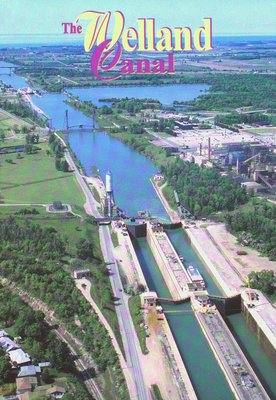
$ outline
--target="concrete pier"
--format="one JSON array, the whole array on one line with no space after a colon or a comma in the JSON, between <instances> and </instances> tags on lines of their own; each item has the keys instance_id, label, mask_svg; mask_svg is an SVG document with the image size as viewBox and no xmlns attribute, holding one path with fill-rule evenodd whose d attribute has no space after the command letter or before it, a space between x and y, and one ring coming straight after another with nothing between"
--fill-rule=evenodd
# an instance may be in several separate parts
<instances>
[{"instance_id":1,"label":"concrete pier","mask_svg":"<svg viewBox=\"0 0 276 400\"><path fill-rule=\"evenodd\" d=\"M196 317L202 329L205 336L217 359L219 364L223 371L237 400L269 400L269 397L261 383L243 353L223 319L215 306L201 306L196 299L194 295L191 298Z\"/></svg>"},{"instance_id":2,"label":"concrete pier","mask_svg":"<svg viewBox=\"0 0 276 400\"><path fill-rule=\"evenodd\" d=\"M155 231L151 223L148 223L147 230L147 240L153 254L171 294L173 300L177 301L180 300L186 300L191 296L189 291L193 285L191 280L169 239L166 233L162 231Z\"/></svg>"}]
</instances>

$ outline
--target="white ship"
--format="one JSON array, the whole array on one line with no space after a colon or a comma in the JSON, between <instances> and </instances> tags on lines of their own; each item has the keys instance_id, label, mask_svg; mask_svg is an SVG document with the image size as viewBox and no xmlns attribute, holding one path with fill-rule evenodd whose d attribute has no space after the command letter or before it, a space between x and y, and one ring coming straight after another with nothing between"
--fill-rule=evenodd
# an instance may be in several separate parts
<instances>
[{"instance_id":1,"label":"white ship","mask_svg":"<svg viewBox=\"0 0 276 400\"><path fill-rule=\"evenodd\" d=\"M198 270L199 269L192 267L194 266L188 266L187 269L187 271L193 283L194 283L199 286L203 289L205 289L205 282L202 276Z\"/></svg>"}]
</instances>

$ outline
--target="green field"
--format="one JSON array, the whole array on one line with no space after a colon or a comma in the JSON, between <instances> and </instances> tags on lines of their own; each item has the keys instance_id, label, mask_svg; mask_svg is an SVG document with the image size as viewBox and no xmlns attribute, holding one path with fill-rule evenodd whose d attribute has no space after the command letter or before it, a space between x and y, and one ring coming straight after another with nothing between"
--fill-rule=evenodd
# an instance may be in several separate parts
<instances>
[{"instance_id":1,"label":"green field","mask_svg":"<svg viewBox=\"0 0 276 400\"><path fill-rule=\"evenodd\" d=\"M15 119L11 118L4 113L0 111L0 129L6 131L10 128L16 125L17 125L18 128L21 128L24 124Z\"/></svg>"},{"instance_id":2,"label":"green field","mask_svg":"<svg viewBox=\"0 0 276 400\"><path fill-rule=\"evenodd\" d=\"M263 128L250 128L246 129L247 132L252 134L261 135L259 136L265 135L269 135L274 136L276 132L276 127L267 127Z\"/></svg>"},{"instance_id":3,"label":"green field","mask_svg":"<svg viewBox=\"0 0 276 400\"><path fill-rule=\"evenodd\" d=\"M65 203L71 204L78 212L82 210L85 199L83 194L80 189L75 177L73 173L57 171L55 167L55 161L54 156L47 154L48 144L44 143L40 143L38 152L34 154L29 154L22 153L22 158L18 159L16 153L0 155L0 171L1 175L0 182L0 190L1 202L8 203L50 203L55 200L59 200ZM12 160L12 163L9 163L5 160Z\"/></svg>"}]
</instances>

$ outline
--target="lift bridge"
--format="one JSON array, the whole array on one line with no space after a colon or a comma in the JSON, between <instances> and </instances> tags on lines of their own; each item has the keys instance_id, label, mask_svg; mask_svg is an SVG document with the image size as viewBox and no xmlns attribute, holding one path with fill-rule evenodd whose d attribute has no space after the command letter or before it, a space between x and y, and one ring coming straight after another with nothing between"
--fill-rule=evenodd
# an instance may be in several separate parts
<instances>
[{"instance_id":1,"label":"lift bridge","mask_svg":"<svg viewBox=\"0 0 276 400\"><path fill-rule=\"evenodd\" d=\"M16 72L16 69L19 67L11 66L0 66L0 75L6 75L10 76ZM8 71L5 71L6 70Z\"/></svg>"},{"instance_id":2,"label":"lift bridge","mask_svg":"<svg viewBox=\"0 0 276 400\"><path fill-rule=\"evenodd\" d=\"M70 125L69 122L69 113L67 109L65 111L64 119L64 123L63 125L65 129L66 133L67 132L72 129L91 129L95 130L97 129L95 125L95 119L96 109L94 108L93 107L91 111L92 113L92 124L82 124Z\"/></svg>"}]
</instances>

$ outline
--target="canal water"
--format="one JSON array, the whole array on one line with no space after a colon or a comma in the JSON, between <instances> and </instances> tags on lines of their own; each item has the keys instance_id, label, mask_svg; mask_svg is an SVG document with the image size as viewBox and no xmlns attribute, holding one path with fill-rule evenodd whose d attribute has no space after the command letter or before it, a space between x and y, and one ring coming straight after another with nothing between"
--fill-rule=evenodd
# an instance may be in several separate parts
<instances>
[{"instance_id":1,"label":"canal water","mask_svg":"<svg viewBox=\"0 0 276 400\"><path fill-rule=\"evenodd\" d=\"M152 87L154 86L140 86L116 87L106 86L98 88L84 88L76 89L78 88L69 89L68 91L82 100L90 100L94 105L101 106L104 104L111 104L109 103L102 102L98 99L125 98L136 98L140 99L149 98L159 100L163 105L167 106L171 105L175 101L186 101L194 99L204 92L208 90L209 86L201 84L186 84L184 85L171 85Z\"/></svg>"},{"instance_id":2,"label":"canal water","mask_svg":"<svg viewBox=\"0 0 276 400\"><path fill-rule=\"evenodd\" d=\"M119 141L100 131L94 132L76 130L67 135L71 147L89 175L93 166L99 167L102 178L109 169L113 172L114 182L115 199L119 207L132 214L140 210L146 209L160 218L167 218L167 215L152 186L149 179L156 171L156 167L144 156L131 149ZM227 383L205 339L193 314L186 313L182 314L169 315L168 319L180 352L188 369L200 400L225 400L233 398ZM233 331L249 354L251 359L260 375L264 380L272 396L276 394L276 367L264 353L256 338L248 328L242 315L233 315L229 319L233 326ZM65 127L64 117L65 109L69 109L69 119L74 125L83 124L91 124L91 119L64 103L65 94L46 94L41 97L32 96L34 103L41 108L52 119L54 128L61 129ZM185 263L196 266L205 278L209 292L218 295L220 291L191 246L188 239L182 230L168 232L170 238L177 251L184 257ZM169 297L168 290L145 241L134 243L149 286L158 292L160 296ZM27 86L26 80L14 75L10 77L2 75L1 79L17 88ZM171 86L169 103L178 98L178 92L187 93L189 84L180 86ZM87 89L76 89L74 94L82 98L85 92L98 91L96 98L103 98L102 88L89 88ZM149 97L148 93L149 87L139 87L132 88L135 97ZM150 97L158 99L158 93L166 87L152 87ZM112 97L122 97L122 88L112 88ZM204 85L198 85L197 92L192 93L190 99L200 94L200 90L205 90ZM87 99L93 100L88 94Z\"/></svg>"},{"instance_id":3,"label":"canal water","mask_svg":"<svg viewBox=\"0 0 276 400\"><path fill-rule=\"evenodd\" d=\"M174 314L167 314L167 319L178 348L191 380L199 400L234 400L234 396L230 389L223 373L219 366L207 341L191 309L190 303L174 306L163 305L164 310L179 311L183 310L192 312L178 312ZM172 298L148 245L146 239L142 238L134 241L134 246L145 277L150 290L156 291L159 297L168 298Z\"/></svg>"}]
</instances>

